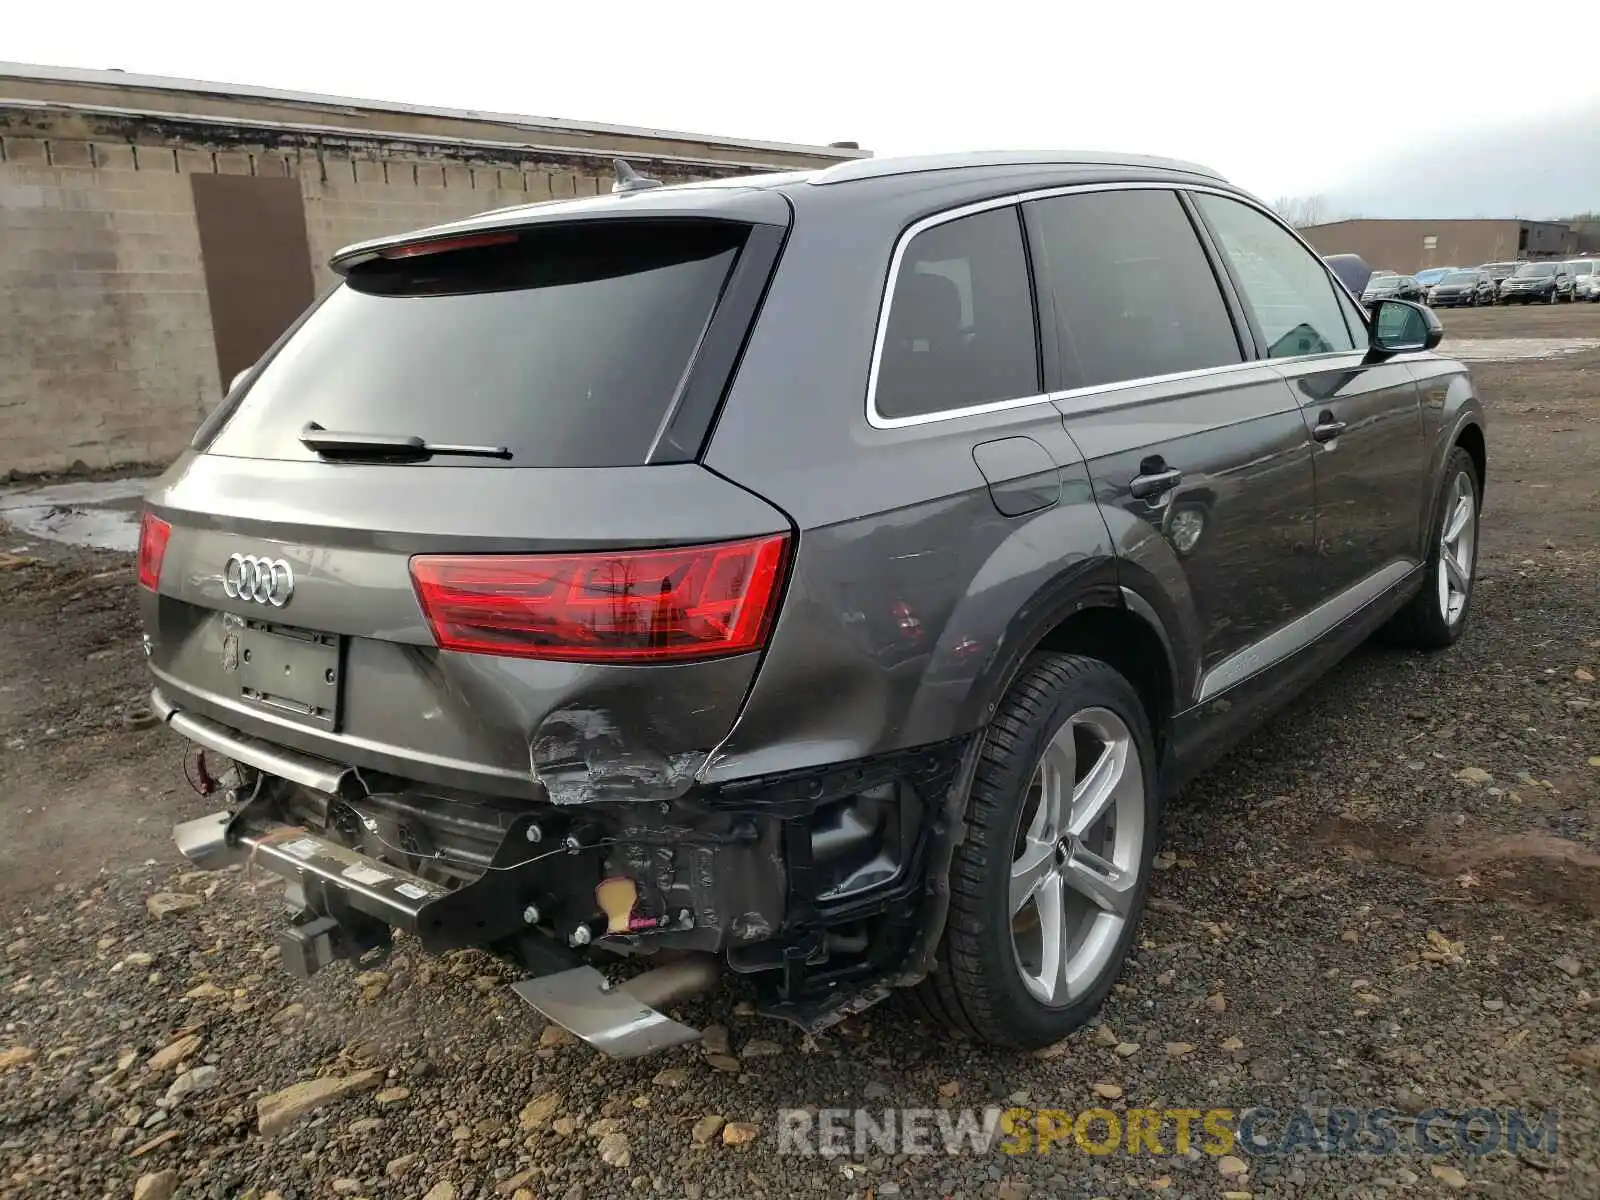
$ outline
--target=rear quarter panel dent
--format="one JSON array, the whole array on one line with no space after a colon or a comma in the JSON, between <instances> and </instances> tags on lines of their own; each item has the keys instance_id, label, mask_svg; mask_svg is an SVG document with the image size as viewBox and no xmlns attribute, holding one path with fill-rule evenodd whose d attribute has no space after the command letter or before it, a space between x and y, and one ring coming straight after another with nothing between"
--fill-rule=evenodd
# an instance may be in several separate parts
<instances>
[{"instance_id":1,"label":"rear quarter panel dent","mask_svg":"<svg viewBox=\"0 0 1600 1200\"><path fill-rule=\"evenodd\" d=\"M1110 541L1082 469L1063 469L1065 502L1017 520L998 516L985 489L887 514L881 514L802 534L793 582L763 667L732 735L701 773L710 782L817 766L938 742L982 727L1024 656L1053 625L1080 606L1120 603Z\"/></svg>"}]
</instances>

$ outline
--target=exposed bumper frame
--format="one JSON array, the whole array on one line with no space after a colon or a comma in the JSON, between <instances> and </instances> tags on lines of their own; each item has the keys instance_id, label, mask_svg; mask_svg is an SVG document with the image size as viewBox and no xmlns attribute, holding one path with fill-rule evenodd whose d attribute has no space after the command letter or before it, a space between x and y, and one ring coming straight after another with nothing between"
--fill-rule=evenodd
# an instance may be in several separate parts
<instances>
[{"instance_id":1,"label":"exposed bumper frame","mask_svg":"<svg viewBox=\"0 0 1600 1200\"><path fill-rule=\"evenodd\" d=\"M779 821L784 832L780 845L787 879L785 909L768 942L728 947L728 966L738 973L775 972L760 1009L814 1031L880 1001L895 987L914 983L932 970L948 912L950 861L964 829L962 814L982 735L872 760L723 784L695 798L708 811ZM452 889L288 821L270 796L179 825L174 834L183 856L207 869L246 860L284 878L308 915L336 924L331 937L368 945L386 940L388 927L414 933L429 953L502 943L524 933L548 941L563 961L540 966L542 983L523 998L599 1046L607 1038L579 1029L587 1006L622 1008L598 997L593 979L555 981L582 961L561 943L532 933L519 877L537 855L529 838L538 810L514 818L481 876ZM876 894L835 902L824 899L816 886L809 815L816 804L897 778L913 783L924 805L922 830L906 861L906 875ZM247 736L202 716L175 707L156 688L150 698L158 718L201 747L339 802L361 803L367 791L356 770ZM827 963L828 929L865 920L877 929L869 956L851 966ZM322 929L304 927L293 953L313 970L330 956L353 957L349 949L329 951ZM625 1043L669 1044L682 1033L633 1014L639 1036Z\"/></svg>"},{"instance_id":2,"label":"exposed bumper frame","mask_svg":"<svg viewBox=\"0 0 1600 1200\"><path fill-rule=\"evenodd\" d=\"M258 814L248 802L235 813L221 811L177 825L174 838L183 857L208 870L244 860L278 875L302 891L308 910L335 917L347 909L417 936L429 954L497 941L524 928L523 909L513 892L516 858L528 858L526 830L533 822L532 815L514 821L490 865L476 882L450 889L297 826Z\"/></svg>"}]
</instances>

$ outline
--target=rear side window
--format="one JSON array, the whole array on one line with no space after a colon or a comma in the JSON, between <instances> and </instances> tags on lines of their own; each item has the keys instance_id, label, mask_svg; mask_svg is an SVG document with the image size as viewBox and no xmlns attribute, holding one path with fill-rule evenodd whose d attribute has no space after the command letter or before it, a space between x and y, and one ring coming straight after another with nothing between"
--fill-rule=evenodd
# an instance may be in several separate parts
<instances>
[{"instance_id":1,"label":"rear side window","mask_svg":"<svg viewBox=\"0 0 1600 1200\"><path fill-rule=\"evenodd\" d=\"M1267 358L1279 358L1352 350L1356 344L1336 296L1334 283L1326 264L1279 225L1252 207L1218 195L1199 193L1194 198L1225 252L1265 342Z\"/></svg>"},{"instance_id":2,"label":"rear side window","mask_svg":"<svg viewBox=\"0 0 1600 1200\"><path fill-rule=\"evenodd\" d=\"M513 468L643 465L675 402L749 227L729 222L657 220L540 226L520 231L508 242L359 264L267 363L208 447L210 453L243 457L305 460L317 458L298 438L310 421L329 431L421 437L428 442L508 447ZM486 459L434 458L441 465L490 464Z\"/></svg>"},{"instance_id":3,"label":"rear side window","mask_svg":"<svg viewBox=\"0 0 1600 1200\"><path fill-rule=\"evenodd\" d=\"M915 235L907 246L893 286L883 338L875 394L876 412L889 419L944 412L1040 394L1033 302L1017 209L1007 206L942 223Z\"/></svg>"},{"instance_id":4,"label":"rear side window","mask_svg":"<svg viewBox=\"0 0 1600 1200\"><path fill-rule=\"evenodd\" d=\"M1048 286L1054 303L1066 387L1093 386L1217 367L1242 361L1240 346L1217 281L1191 223L1175 193L1161 190L1091 192L1031 202L1026 209L1041 265L1041 286Z\"/></svg>"}]
</instances>

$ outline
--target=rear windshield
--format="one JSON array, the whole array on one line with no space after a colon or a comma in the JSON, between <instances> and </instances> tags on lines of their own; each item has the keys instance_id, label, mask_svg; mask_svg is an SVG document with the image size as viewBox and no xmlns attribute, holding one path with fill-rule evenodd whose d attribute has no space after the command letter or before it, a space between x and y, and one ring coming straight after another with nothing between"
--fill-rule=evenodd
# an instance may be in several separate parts
<instances>
[{"instance_id":1,"label":"rear windshield","mask_svg":"<svg viewBox=\"0 0 1600 1200\"><path fill-rule=\"evenodd\" d=\"M728 221L606 221L523 229L508 243L359 264L266 365L207 448L210 453L241 457L308 460L318 457L298 439L309 422L329 431L422 438L429 443L507 447L512 468L643 465L668 418L748 228ZM440 465L488 465L499 460L440 456L428 461Z\"/></svg>"}]
</instances>

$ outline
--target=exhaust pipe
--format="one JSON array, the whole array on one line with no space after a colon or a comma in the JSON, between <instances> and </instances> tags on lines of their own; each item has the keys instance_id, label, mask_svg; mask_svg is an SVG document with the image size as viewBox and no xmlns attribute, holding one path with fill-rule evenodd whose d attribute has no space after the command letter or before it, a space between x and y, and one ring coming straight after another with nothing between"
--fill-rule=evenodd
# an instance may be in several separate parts
<instances>
[{"instance_id":1,"label":"exhaust pipe","mask_svg":"<svg viewBox=\"0 0 1600 1200\"><path fill-rule=\"evenodd\" d=\"M715 956L707 953L691 954L647 971L618 985L642 1004L655 1008L666 1008L692 996L713 990L720 976L719 962Z\"/></svg>"},{"instance_id":2,"label":"exhaust pipe","mask_svg":"<svg viewBox=\"0 0 1600 1200\"><path fill-rule=\"evenodd\" d=\"M613 988L594 967L582 966L520 981L511 989L545 1018L565 1028L590 1045L614 1058L628 1059L699 1040L701 1031L669 1018L657 1009L713 988L720 974L717 957L710 954L692 954L665 964Z\"/></svg>"}]
</instances>

